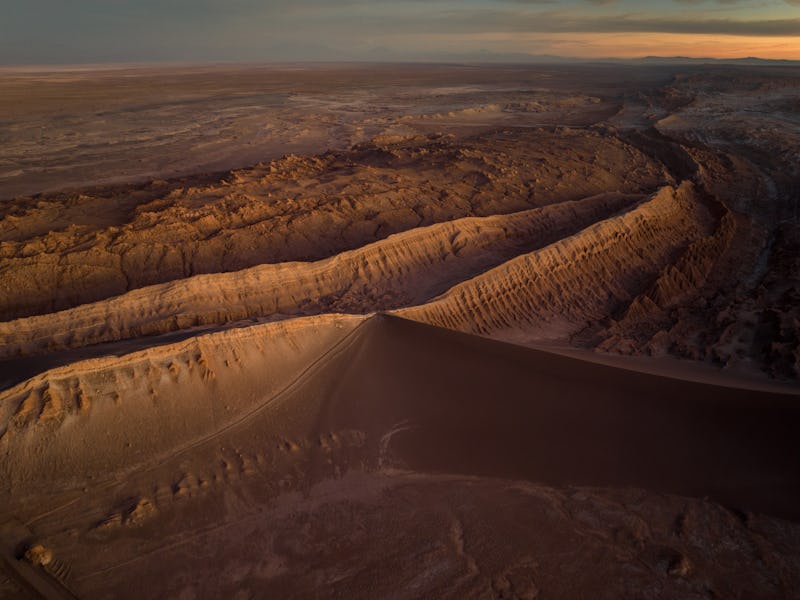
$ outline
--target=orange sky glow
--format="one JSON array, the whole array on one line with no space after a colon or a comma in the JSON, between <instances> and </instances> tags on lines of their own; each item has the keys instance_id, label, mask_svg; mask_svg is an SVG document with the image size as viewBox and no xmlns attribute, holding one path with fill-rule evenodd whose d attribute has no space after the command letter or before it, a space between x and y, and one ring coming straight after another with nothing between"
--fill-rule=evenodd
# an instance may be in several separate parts
<instances>
[{"instance_id":1,"label":"orange sky glow","mask_svg":"<svg viewBox=\"0 0 800 600\"><path fill-rule=\"evenodd\" d=\"M459 60L530 60L549 55L586 59L660 57L800 59L800 0L424 0L136 0L29 0L11 4L0 19L0 64L14 64L149 61L409 60L416 61ZM187 2L195 8L186 11Z\"/></svg>"},{"instance_id":2,"label":"orange sky glow","mask_svg":"<svg viewBox=\"0 0 800 600\"><path fill-rule=\"evenodd\" d=\"M538 34L538 40L546 39L554 54L584 58L612 57L633 58L653 55L658 56L713 57L720 58L741 58L754 56L772 59L797 59L800 55L800 37L768 37L664 33L582 33L580 34Z\"/></svg>"}]
</instances>

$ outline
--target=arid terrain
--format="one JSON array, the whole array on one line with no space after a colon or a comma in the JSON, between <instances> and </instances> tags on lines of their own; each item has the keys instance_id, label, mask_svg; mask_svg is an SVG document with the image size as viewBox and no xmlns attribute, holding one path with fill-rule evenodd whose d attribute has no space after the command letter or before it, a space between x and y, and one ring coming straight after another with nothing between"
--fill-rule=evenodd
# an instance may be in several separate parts
<instances>
[{"instance_id":1,"label":"arid terrain","mask_svg":"<svg viewBox=\"0 0 800 600\"><path fill-rule=\"evenodd\" d=\"M800 73L791 66L656 65L485 66L325 65L0 70L0 598L781 598L800 597Z\"/></svg>"}]
</instances>

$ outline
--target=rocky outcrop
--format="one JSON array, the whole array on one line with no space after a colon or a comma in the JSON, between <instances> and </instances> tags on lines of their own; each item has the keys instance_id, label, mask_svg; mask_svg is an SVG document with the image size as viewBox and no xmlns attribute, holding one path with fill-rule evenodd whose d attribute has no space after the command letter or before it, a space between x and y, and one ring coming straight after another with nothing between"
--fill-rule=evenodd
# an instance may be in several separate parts
<instances>
[{"instance_id":1,"label":"rocky outcrop","mask_svg":"<svg viewBox=\"0 0 800 600\"><path fill-rule=\"evenodd\" d=\"M638 150L612 136L593 132L569 131L559 134L540 130L524 136L517 132L500 132L457 141L447 137L416 138L381 144L363 144L347 152L332 152L316 157L289 156L268 164L233 172L216 181L178 186L174 183L141 188L115 189L107 209L96 210L105 198L100 190L82 198L59 195L9 201L0 228L0 318L5 320L55 311L107 298L138 288L201 274L235 271L265 263L319 260L418 227L465 217L504 214L613 191L644 193L666 180L662 167Z\"/></svg>"},{"instance_id":2,"label":"rocky outcrop","mask_svg":"<svg viewBox=\"0 0 800 600\"><path fill-rule=\"evenodd\" d=\"M273 265L262 265L238 272L195 276L160 285L145 287L108 300L55 313L0 323L0 357L22 356L183 329L198 325L218 325L242 319L330 312L370 312L423 303L452 285L527 251L544 246L632 205L639 196L607 194L576 201L554 204L513 214L459 219L392 235L384 240L313 263L290 262Z\"/></svg>"},{"instance_id":3,"label":"rocky outcrop","mask_svg":"<svg viewBox=\"0 0 800 600\"><path fill-rule=\"evenodd\" d=\"M563 337L580 330L630 302L652 277L672 262L688 245L701 238L711 225L711 217L697 198L692 184L684 183L678 189L664 188L632 210L602 221L548 246L517 258L454 287L439 298L424 305L397 311L404 317L458 330L499 337L505 332L519 338L521 331L528 339Z\"/></svg>"}]
</instances>

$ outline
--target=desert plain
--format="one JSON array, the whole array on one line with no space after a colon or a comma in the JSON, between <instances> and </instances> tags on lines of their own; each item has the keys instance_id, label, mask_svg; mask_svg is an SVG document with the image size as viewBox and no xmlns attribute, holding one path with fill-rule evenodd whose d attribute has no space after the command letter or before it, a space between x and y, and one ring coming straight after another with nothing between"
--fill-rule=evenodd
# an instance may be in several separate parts
<instances>
[{"instance_id":1,"label":"desert plain","mask_svg":"<svg viewBox=\"0 0 800 600\"><path fill-rule=\"evenodd\" d=\"M482 65L346 64L0 69L0 598L788 598L800 595L800 76L797 66L645 63L639 64Z\"/></svg>"}]
</instances>

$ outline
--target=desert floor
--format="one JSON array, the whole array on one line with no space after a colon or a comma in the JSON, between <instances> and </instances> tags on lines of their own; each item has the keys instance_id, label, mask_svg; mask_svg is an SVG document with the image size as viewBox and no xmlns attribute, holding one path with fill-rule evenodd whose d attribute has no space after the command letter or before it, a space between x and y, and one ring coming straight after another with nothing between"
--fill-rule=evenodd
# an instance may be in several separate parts
<instances>
[{"instance_id":1,"label":"desert floor","mask_svg":"<svg viewBox=\"0 0 800 600\"><path fill-rule=\"evenodd\" d=\"M0 597L93 598L785 598L800 590L800 152L800 73L791 66L621 66L327 65L22 69L0 71Z\"/></svg>"}]
</instances>

